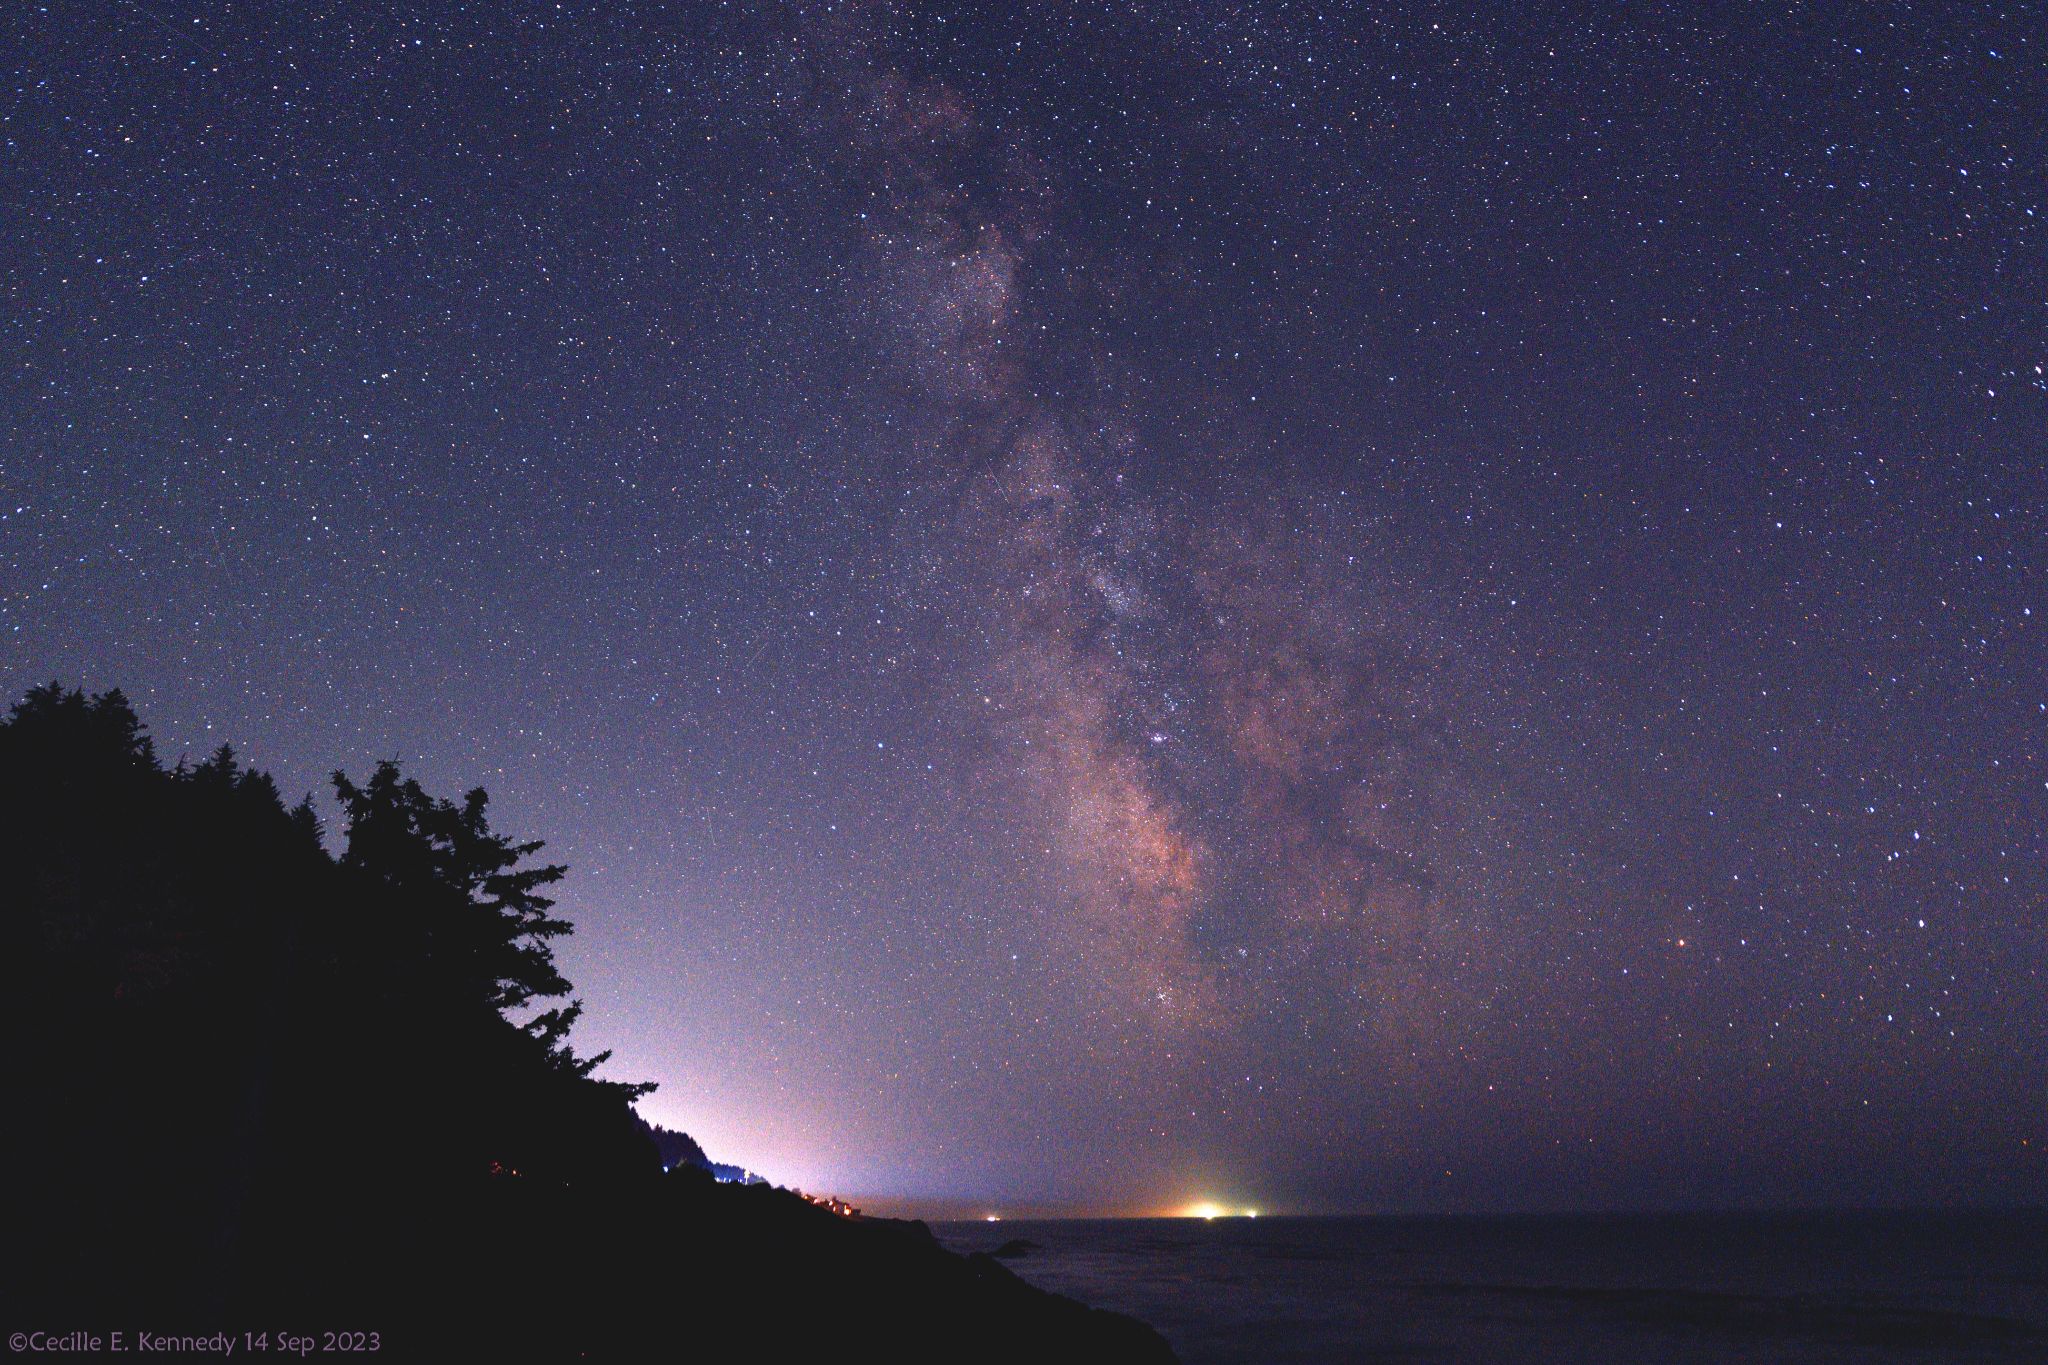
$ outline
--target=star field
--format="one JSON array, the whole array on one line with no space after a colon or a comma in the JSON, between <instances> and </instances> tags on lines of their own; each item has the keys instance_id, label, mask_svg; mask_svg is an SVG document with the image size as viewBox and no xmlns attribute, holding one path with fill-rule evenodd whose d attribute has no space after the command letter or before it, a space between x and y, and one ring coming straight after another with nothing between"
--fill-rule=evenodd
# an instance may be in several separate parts
<instances>
[{"instance_id":1,"label":"star field","mask_svg":"<svg viewBox=\"0 0 2048 1365\"><path fill-rule=\"evenodd\" d=\"M394 755L438 792L487 785L499 823L567 862L565 967L588 1005L578 1042L661 1087L643 1111L778 1179L917 1209L1151 1210L1210 1196L1276 1210L2035 1200L2048 1191L2042 931L2048 908L2048 131L2041 12L2031 5L1484 7L1459 15L1391 6L404 5L345 8L126 1L16 6L0 28L0 667L13 694L44 680L126 689L170 756L230 742L294 794Z\"/></svg>"}]
</instances>

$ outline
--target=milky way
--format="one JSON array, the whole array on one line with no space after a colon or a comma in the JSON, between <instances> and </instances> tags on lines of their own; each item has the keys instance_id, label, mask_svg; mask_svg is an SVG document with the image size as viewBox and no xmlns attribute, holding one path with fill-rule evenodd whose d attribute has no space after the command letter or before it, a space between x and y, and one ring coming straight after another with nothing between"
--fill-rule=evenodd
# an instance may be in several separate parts
<instances>
[{"instance_id":1,"label":"milky way","mask_svg":"<svg viewBox=\"0 0 2048 1365\"><path fill-rule=\"evenodd\" d=\"M1373 548L1368 537L1253 471L1240 471L1220 506L1171 488L1140 491L1147 455L1113 408L1096 402L1085 380L1103 361L1032 308L1033 274L1064 248L1057 195L1028 146L996 144L957 89L907 78L841 23L806 34L824 54L820 87L793 111L808 151L844 158L864 229L855 311L901 371L905 419L918 429L919 525L901 536L919 557L912 605L933 604L962 673L950 686L967 732L1009 756L1001 777L1030 819L1015 835L1059 865L1054 916L1072 962L1122 1024L1237 1032L1249 1013L1383 1010L1388 967L1409 968L1435 908L1427 852L1451 746L1399 612L1372 598L1371 574L1346 547ZM1056 393L1049 353L1085 377L1076 392Z\"/></svg>"},{"instance_id":2,"label":"milky way","mask_svg":"<svg viewBox=\"0 0 2048 1365\"><path fill-rule=\"evenodd\" d=\"M1313 1210L2044 1198L2048 1137L2030 1077L2048 1056L2041 931L2048 894L2048 606L2042 53L2031 15L1966 4L1900 13L1491 8L1472 18L1354 6L769 6L681 11L212 8L158 3L20 7L5 19L0 624L6 682L126 687L170 757L229 739L294 793L394 754L438 791L487 785L499 823L565 860L582 1044L719 1155L890 1208L1148 1210L1204 1199Z\"/></svg>"}]
</instances>

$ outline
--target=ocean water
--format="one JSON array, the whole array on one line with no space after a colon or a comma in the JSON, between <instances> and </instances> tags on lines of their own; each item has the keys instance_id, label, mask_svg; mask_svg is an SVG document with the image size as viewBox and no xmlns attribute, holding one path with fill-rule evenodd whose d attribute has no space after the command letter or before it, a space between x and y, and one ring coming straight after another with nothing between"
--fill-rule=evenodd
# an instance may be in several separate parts
<instances>
[{"instance_id":1,"label":"ocean water","mask_svg":"<svg viewBox=\"0 0 2048 1365\"><path fill-rule=\"evenodd\" d=\"M935 1224L934 1232L955 1251L992 1251L1017 1238L1037 1245L1008 1266L1035 1285L1146 1320L1166 1335L1188 1365L1332 1361L1654 1363L2048 1362L2048 1212L1851 1214L1179 1219Z\"/></svg>"}]
</instances>

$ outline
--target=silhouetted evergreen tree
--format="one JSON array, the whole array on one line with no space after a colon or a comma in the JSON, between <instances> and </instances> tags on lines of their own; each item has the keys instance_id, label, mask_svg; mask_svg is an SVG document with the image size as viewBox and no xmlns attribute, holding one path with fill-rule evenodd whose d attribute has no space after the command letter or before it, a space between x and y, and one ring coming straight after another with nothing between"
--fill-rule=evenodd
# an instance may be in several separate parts
<instances>
[{"instance_id":1,"label":"silhouetted evergreen tree","mask_svg":"<svg viewBox=\"0 0 2048 1365\"><path fill-rule=\"evenodd\" d=\"M163 768L130 705L118 691L94 698L53 685L31 691L0 726L0 858L12 885L0 923L10 1034L8 1094L33 1121L10 1126L9 1171L36 1171L34 1184L9 1181L14 1228L37 1228L63 1253L47 1263L65 1275L153 1284L165 1302L186 1302L264 1271L274 1248L298 1244L309 1225L372 1236L394 1200L430 1201L504 1171L528 1180L597 1180L658 1168L629 1104L650 1087L599 1081L567 1040L580 1006L533 1007L568 995L548 943L570 929L542 893L564 870L526 863L539 848L492 832L482 790L457 805L434 799L386 762L361 786L335 775L346 823L343 854L327 854L310 803L287 810L270 777L244 769L226 746L198 764Z\"/></svg>"},{"instance_id":2,"label":"silhouetted evergreen tree","mask_svg":"<svg viewBox=\"0 0 2048 1365\"><path fill-rule=\"evenodd\" d=\"M120 692L91 697L53 685L32 690L0 724L0 1009L5 1011L0 1223L16 1268L0 1280L0 1326L298 1331L348 1327L382 1334L381 1359L812 1359L846 1352L851 1331L888 1359L952 1360L970 1338L982 1360L1171 1359L1146 1329L1031 1290L990 1260L946 1255L919 1225L842 1219L779 1189L720 1185L694 1163L660 1175L655 1134L630 1108L648 1086L600 1081L568 1042L579 1011L549 945L569 930L544 893L563 872L490 828L481 790L457 804L435 799L387 762L359 785L337 774L343 851L330 855L310 803L287 809L272 781L223 748L198 763L164 767Z\"/></svg>"}]
</instances>

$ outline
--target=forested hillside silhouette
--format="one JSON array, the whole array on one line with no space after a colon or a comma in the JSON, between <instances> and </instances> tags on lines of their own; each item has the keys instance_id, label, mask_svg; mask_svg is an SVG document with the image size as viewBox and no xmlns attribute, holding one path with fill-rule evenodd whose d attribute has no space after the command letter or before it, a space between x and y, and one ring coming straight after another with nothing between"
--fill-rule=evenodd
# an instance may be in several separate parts
<instances>
[{"instance_id":1,"label":"forested hillside silhouette","mask_svg":"<svg viewBox=\"0 0 2048 1365\"><path fill-rule=\"evenodd\" d=\"M22 1267L3 1289L6 1326L376 1331L388 1356L490 1348L505 1358L687 1358L711 1345L768 1360L866 1341L900 1358L952 1358L969 1339L981 1359L1028 1358L1043 1351L1170 1359L1158 1338L1137 1324L1033 1291L990 1262L947 1255L919 1225L839 1218L781 1190L716 1185L690 1139L643 1124L631 1103L652 1086L602 1080L568 1040L579 1009L549 947L569 929L544 893L565 871L535 858L542 846L494 831L481 789L453 802L433 797L388 761L360 781L334 776L342 823L330 851L309 801L288 807L272 780L222 749L201 762L164 764L122 693L89 696L54 684L31 691L0 725L0 962L7 1012L5 1214Z\"/></svg>"}]
</instances>

